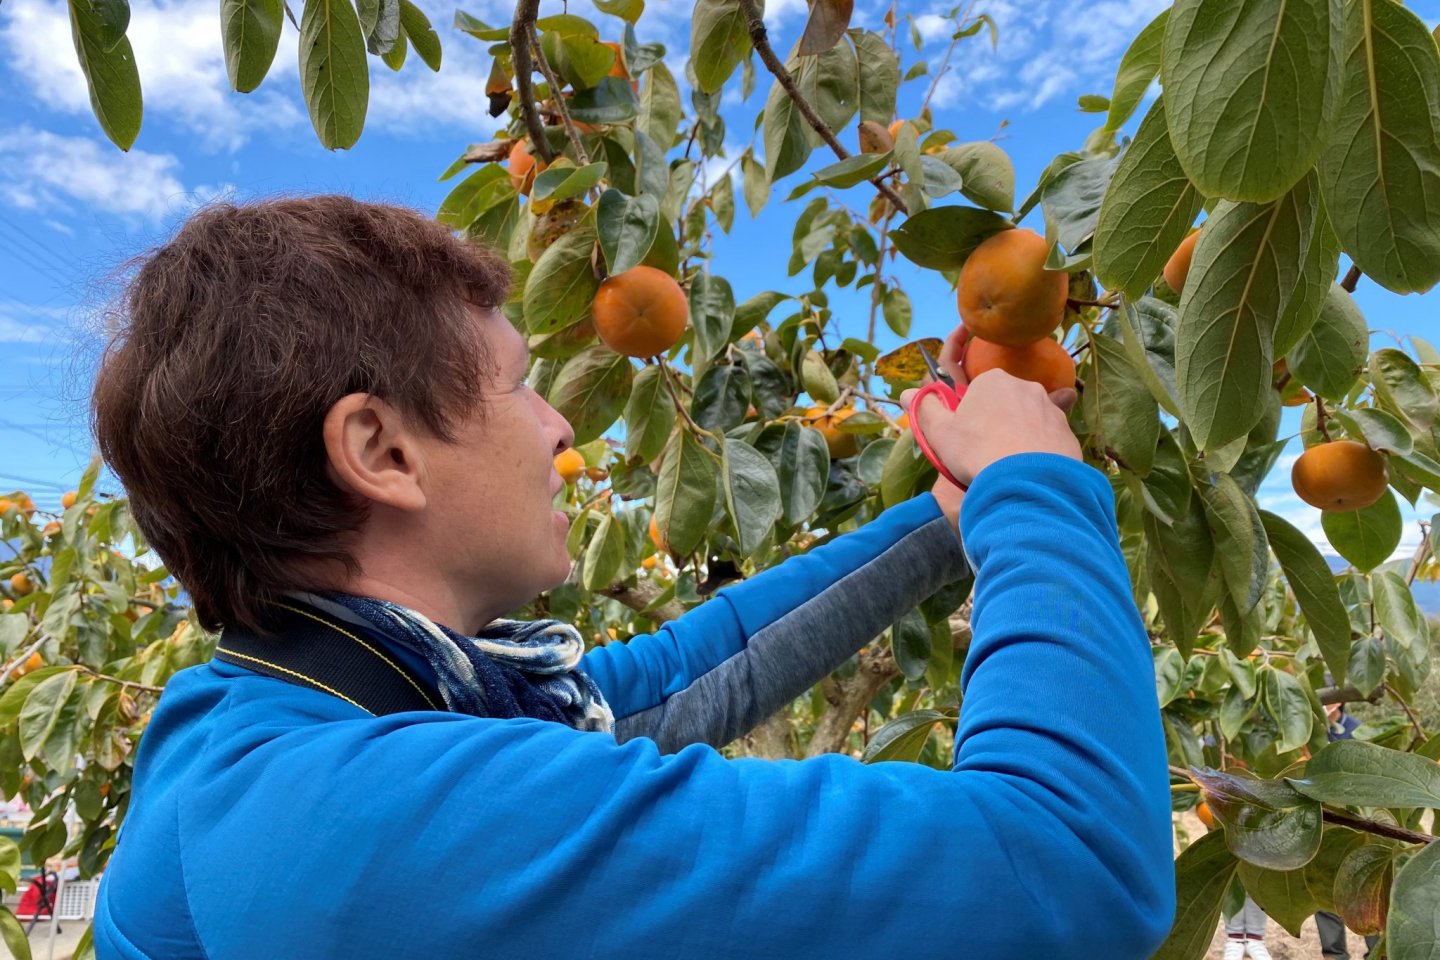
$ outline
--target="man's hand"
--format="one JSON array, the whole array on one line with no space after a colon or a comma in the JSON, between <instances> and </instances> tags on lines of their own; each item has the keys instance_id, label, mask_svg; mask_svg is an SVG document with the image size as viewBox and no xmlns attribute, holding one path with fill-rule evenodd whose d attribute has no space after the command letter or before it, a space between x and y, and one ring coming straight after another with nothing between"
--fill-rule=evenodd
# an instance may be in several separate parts
<instances>
[{"instance_id":1,"label":"man's hand","mask_svg":"<svg viewBox=\"0 0 1440 960\"><path fill-rule=\"evenodd\" d=\"M920 426L935 453L957 478L968 485L984 467L1008 455L1029 452L1049 452L1081 460L1080 445L1068 426L1065 413L1077 399L1075 390L1067 388L1047 395L1041 385L1014 377L1001 370L990 370L975 379L957 410L951 414L938 399L930 398L919 407ZM962 324L948 337L940 357L941 368L953 377L957 386L967 383L960 362L968 335ZM935 495L948 517L952 502L958 518L960 492L943 479L935 486ZM908 406L910 394L908 390L900 399Z\"/></svg>"}]
</instances>

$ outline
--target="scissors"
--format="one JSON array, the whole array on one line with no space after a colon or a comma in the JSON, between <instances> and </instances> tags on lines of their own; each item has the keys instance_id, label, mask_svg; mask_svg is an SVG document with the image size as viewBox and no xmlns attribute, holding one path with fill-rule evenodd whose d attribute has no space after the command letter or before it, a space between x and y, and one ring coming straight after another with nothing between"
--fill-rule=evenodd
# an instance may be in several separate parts
<instances>
[{"instance_id":1,"label":"scissors","mask_svg":"<svg viewBox=\"0 0 1440 960\"><path fill-rule=\"evenodd\" d=\"M940 369L928 351L922 347L920 351L929 370L932 381L922 387L912 396L909 412L910 425L915 439L921 450L944 478L963 490L968 488L967 484L961 483L944 464L927 441L920 426L919 407L927 396L935 395L951 411L955 411L966 393L966 386L956 386L952 378Z\"/></svg>"}]
</instances>

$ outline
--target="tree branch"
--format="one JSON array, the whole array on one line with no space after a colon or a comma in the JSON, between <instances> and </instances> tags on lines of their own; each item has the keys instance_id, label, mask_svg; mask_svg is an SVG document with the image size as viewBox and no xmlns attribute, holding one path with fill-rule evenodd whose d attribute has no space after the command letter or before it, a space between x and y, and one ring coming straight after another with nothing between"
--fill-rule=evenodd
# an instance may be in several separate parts
<instances>
[{"instance_id":1,"label":"tree branch","mask_svg":"<svg viewBox=\"0 0 1440 960\"><path fill-rule=\"evenodd\" d=\"M634 586L629 586L622 582L614 583L596 592L615 600L659 624L677 619L687 611L678 601L671 600L652 610L647 608L664 592L659 586L648 580L638 580Z\"/></svg>"},{"instance_id":2,"label":"tree branch","mask_svg":"<svg viewBox=\"0 0 1440 960\"><path fill-rule=\"evenodd\" d=\"M860 667L853 676L834 682L838 700L832 700L818 724L806 752L806 758L842 751L855 720L870 703L880 688L900 673L888 644L874 643L860 652Z\"/></svg>"},{"instance_id":3,"label":"tree branch","mask_svg":"<svg viewBox=\"0 0 1440 960\"><path fill-rule=\"evenodd\" d=\"M767 759L791 759L794 755L791 739L791 727L787 709L781 709L760 723L752 730L737 740L737 750L746 756Z\"/></svg>"},{"instance_id":4,"label":"tree branch","mask_svg":"<svg viewBox=\"0 0 1440 960\"><path fill-rule=\"evenodd\" d=\"M839 159L846 159L851 155L839 142L827 125L818 115L799 90L793 78L775 54L769 43L766 29L760 12L753 0L738 0L746 15L748 31L753 46L763 62L785 91L812 129L828 144ZM891 186L878 177L870 181L899 211L908 215L908 207Z\"/></svg>"},{"instance_id":5,"label":"tree branch","mask_svg":"<svg viewBox=\"0 0 1440 960\"><path fill-rule=\"evenodd\" d=\"M130 688L161 695L164 688L125 680L100 673L84 665L78 665L79 669L97 679L117 684L123 688Z\"/></svg>"},{"instance_id":6,"label":"tree branch","mask_svg":"<svg viewBox=\"0 0 1440 960\"><path fill-rule=\"evenodd\" d=\"M517 99L531 139L533 151L547 164L555 158L545 138L544 126L537 110L531 77L534 67L531 55L530 39L538 13L539 0L518 0L512 21L509 37L515 76Z\"/></svg>"}]
</instances>

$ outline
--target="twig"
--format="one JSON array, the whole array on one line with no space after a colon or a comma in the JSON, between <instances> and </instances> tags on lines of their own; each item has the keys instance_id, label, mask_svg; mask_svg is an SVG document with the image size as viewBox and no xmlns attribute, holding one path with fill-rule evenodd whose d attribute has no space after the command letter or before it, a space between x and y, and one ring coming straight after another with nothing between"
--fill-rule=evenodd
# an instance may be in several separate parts
<instances>
[{"instance_id":1,"label":"twig","mask_svg":"<svg viewBox=\"0 0 1440 960\"><path fill-rule=\"evenodd\" d=\"M1328 416L1323 401L1320 396L1316 393L1315 398L1317 406L1317 428L1326 442L1331 442L1332 439L1329 434L1325 422Z\"/></svg>"},{"instance_id":2,"label":"twig","mask_svg":"<svg viewBox=\"0 0 1440 960\"><path fill-rule=\"evenodd\" d=\"M880 231L880 240L875 268L875 280L873 284L867 332L867 342L873 344L875 339L877 311L880 304L881 274L888 243L888 232L895 210L888 207L882 220ZM866 361L864 369L864 382L869 384L873 376L873 363Z\"/></svg>"},{"instance_id":3,"label":"twig","mask_svg":"<svg viewBox=\"0 0 1440 960\"><path fill-rule=\"evenodd\" d=\"M901 673L888 644L874 643L860 651L858 669L853 675L842 680L836 680L832 675L821 682L827 698L827 708L817 725L805 752L807 759L827 753L842 752L861 710L866 710L880 688Z\"/></svg>"},{"instance_id":4,"label":"twig","mask_svg":"<svg viewBox=\"0 0 1440 960\"><path fill-rule=\"evenodd\" d=\"M1401 707L1414 727L1420 742L1426 740L1428 735L1416 714L1410 706L1388 682L1381 686Z\"/></svg>"},{"instance_id":5,"label":"twig","mask_svg":"<svg viewBox=\"0 0 1440 960\"><path fill-rule=\"evenodd\" d=\"M560 91L560 84L543 53L538 36L532 26L531 35L535 60L541 72L545 76L560 119L581 166L588 165L589 159L580 139L578 131L575 127Z\"/></svg>"},{"instance_id":6,"label":"twig","mask_svg":"<svg viewBox=\"0 0 1440 960\"><path fill-rule=\"evenodd\" d=\"M687 611L678 601L671 600L653 609L647 609L664 591L648 580L639 580L633 587L617 581L597 592L617 601L648 619L657 623L662 623L677 619Z\"/></svg>"},{"instance_id":7,"label":"twig","mask_svg":"<svg viewBox=\"0 0 1440 960\"><path fill-rule=\"evenodd\" d=\"M554 159L554 154L546 140L543 124L536 107L531 78L534 67L531 56L530 39L538 13L539 0L518 0L510 29L509 38L514 67L517 97L532 143L532 150L547 164Z\"/></svg>"},{"instance_id":8,"label":"twig","mask_svg":"<svg viewBox=\"0 0 1440 960\"><path fill-rule=\"evenodd\" d=\"M5 667L4 671L0 673L0 687L4 684L18 666L22 664L43 645L47 637L42 634L32 645L20 654Z\"/></svg>"},{"instance_id":9,"label":"twig","mask_svg":"<svg viewBox=\"0 0 1440 960\"><path fill-rule=\"evenodd\" d=\"M1413 843L1429 843L1436 839L1431 836L1380 822L1352 816L1326 807L1322 807L1322 814L1325 821L1378 835ZM1171 775L1194 783L1194 777L1188 770L1169 764L1168 769Z\"/></svg>"},{"instance_id":10,"label":"twig","mask_svg":"<svg viewBox=\"0 0 1440 960\"><path fill-rule=\"evenodd\" d=\"M663 358L658 361L662 371L662 376L671 395L674 406L694 433L715 439L713 434L702 427L692 418L679 396L672 379L674 375ZM705 448L707 452L712 452Z\"/></svg>"},{"instance_id":11,"label":"twig","mask_svg":"<svg viewBox=\"0 0 1440 960\"><path fill-rule=\"evenodd\" d=\"M1407 585L1412 585L1419 570L1424 563L1431 549L1429 525L1422 521L1420 525L1421 529L1421 539L1411 560L1406 577Z\"/></svg>"},{"instance_id":12,"label":"twig","mask_svg":"<svg viewBox=\"0 0 1440 960\"><path fill-rule=\"evenodd\" d=\"M851 155L839 142L829 128L799 91L792 76L776 56L768 41L767 32L760 12L753 0L738 0L746 16L748 29L752 44L762 61L780 84L807 122L830 147L839 159L846 159ZM908 215L908 207L891 186L877 178L871 181L876 187L897 209Z\"/></svg>"},{"instance_id":13,"label":"twig","mask_svg":"<svg viewBox=\"0 0 1440 960\"><path fill-rule=\"evenodd\" d=\"M1353 264L1339 285L1348 292L1353 293L1359 280L1362 275L1360 268Z\"/></svg>"},{"instance_id":14,"label":"twig","mask_svg":"<svg viewBox=\"0 0 1440 960\"><path fill-rule=\"evenodd\" d=\"M918 115L923 115L938 86L940 79L948 71L948 64L952 54L960 39L960 30L957 29L934 77L923 99ZM975 4L975 0L971 0L964 12L954 21L958 29L969 16Z\"/></svg>"},{"instance_id":15,"label":"twig","mask_svg":"<svg viewBox=\"0 0 1440 960\"><path fill-rule=\"evenodd\" d=\"M132 688L152 693L159 694L163 692L163 688L124 680L100 673L80 663L77 667L82 671L100 680L118 684L123 688Z\"/></svg>"}]
</instances>

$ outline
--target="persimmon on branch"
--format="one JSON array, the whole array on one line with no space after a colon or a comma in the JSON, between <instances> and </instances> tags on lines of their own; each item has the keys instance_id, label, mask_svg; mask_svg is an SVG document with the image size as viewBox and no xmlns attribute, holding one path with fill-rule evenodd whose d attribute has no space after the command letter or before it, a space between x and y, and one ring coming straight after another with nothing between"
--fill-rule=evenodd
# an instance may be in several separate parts
<instances>
[{"instance_id":1,"label":"persimmon on branch","mask_svg":"<svg viewBox=\"0 0 1440 960\"><path fill-rule=\"evenodd\" d=\"M827 125L818 115L797 87L793 78L771 48L761 13L753 0L738 0L745 13L748 31L752 44L762 61L780 84L807 122L842 161L852 155L841 145ZM891 186L878 177L870 181L876 188L897 209L908 216L909 208Z\"/></svg>"}]
</instances>

